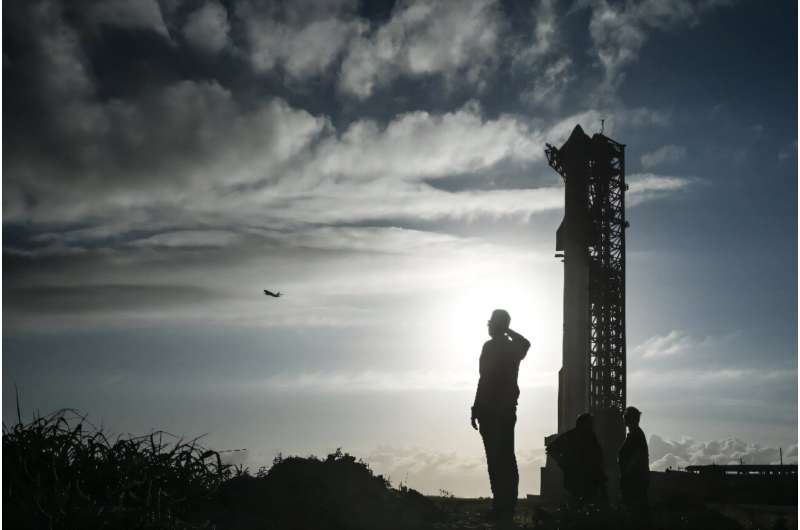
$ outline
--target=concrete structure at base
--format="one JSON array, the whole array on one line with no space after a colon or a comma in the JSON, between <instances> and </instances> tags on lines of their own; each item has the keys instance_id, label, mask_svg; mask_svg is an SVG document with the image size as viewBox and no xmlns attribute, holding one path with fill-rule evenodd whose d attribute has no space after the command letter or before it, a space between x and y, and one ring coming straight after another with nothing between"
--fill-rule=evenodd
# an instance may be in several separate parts
<instances>
[{"instance_id":1,"label":"concrete structure at base","mask_svg":"<svg viewBox=\"0 0 800 530\"><path fill-rule=\"evenodd\" d=\"M577 415L589 411L594 417L595 430L603 452L610 499L616 498L618 488L617 452L625 438L625 429L621 415L626 405L625 286L625 192L627 188L625 181L624 146L601 134L587 136L578 124L560 149L547 144L546 154L549 163L565 180L565 215L556 235L556 256L564 259L563 349L558 392L558 434L574 428ZM544 499L557 500L563 497L562 472L550 457L541 472L541 494ZM546 446L551 438L544 439Z\"/></svg>"}]
</instances>

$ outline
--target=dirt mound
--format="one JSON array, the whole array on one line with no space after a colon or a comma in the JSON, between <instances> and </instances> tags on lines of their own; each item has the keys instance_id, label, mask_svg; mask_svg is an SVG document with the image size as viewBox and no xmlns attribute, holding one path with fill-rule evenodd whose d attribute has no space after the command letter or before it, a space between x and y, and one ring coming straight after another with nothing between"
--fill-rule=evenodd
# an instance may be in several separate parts
<instances>
[{"instance_id":1,"label":"dirt mound","mask_svg":"<svg viewBox=\"0 0 800 530\"><path fill-rule=\"evenodd\" d=\"M341 529L405 529L428 528L434 523L442 520L443 514L440 509L420 493L404 487L393 489L387 480L373 474L368 465L345 453L338 451L324 459L293 457L276 459L269 471L262 471L255 476L244 474L230 480L220 490L220 507L213 519L220 529L237 528L248 528L247 524L259 521L268 528L336 530Z\"/></svg>"}]
</instances>

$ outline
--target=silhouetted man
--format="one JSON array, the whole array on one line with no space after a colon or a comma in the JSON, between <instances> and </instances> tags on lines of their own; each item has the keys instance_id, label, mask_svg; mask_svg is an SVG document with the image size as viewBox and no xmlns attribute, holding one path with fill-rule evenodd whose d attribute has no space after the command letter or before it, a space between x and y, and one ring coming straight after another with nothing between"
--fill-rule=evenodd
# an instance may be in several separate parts
<instances>
[{"instance_id":1,"label":"silhouetted man","mask_svg":"<svg viewBox=\"0 0 800 530\"><path fill-rule=\"evenodd\" d=\"M641 412L634 407L627 407L623 414L624 423L628 429L628 433L624 442L618 453L618 461L620 469L620 484L623 503L630 509L636 512L644 512L647 507L647 492L649 484L649 457L647 444L645 436L639 425Z\"/></svg>"},{"instance_id":2,"label":"silhouetted man","mask_svg":"<svg viewBox=\"0 0 800 530\"><path fill-rule=\"evenodd\" d=\"M519 476L514 451L514 431L519 390L517 380L520 362L526 355L531 343L526 338L510 329L510 315L505 310L496 309L487 324L490 338L483 346L480 358L480 375L471 417L472 428L479 429L484 444L493 499L492 516L502 520L510 520L513 516L517 500Z\"/></svg>"},{"instance_id":3,"label":"silhouetted man","mask_svg":"<svg viewBox=\"0 0 800 530\"><path fill-rule=\"evenodd\" d=\"M606 493L606 477L603 465L602 449L596 437L593 426L593 417L588 413L583 413L577 418L576 427L559 435L547 445L546 452L556 460L563 473L565 488L573 500L579 504L604 502L607 500Z\"/></svg>"}]
</instances>

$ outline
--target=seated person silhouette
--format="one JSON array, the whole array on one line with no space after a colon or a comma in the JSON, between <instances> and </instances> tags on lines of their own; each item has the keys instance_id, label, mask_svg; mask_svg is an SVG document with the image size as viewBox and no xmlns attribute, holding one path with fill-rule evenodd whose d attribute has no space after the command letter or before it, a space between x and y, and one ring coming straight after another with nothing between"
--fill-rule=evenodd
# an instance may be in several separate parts
<instances>
[{"instance_id":1,"label":"seated person silhouette","mask_svg":"<svg viewBox=\"0 0 800 530\"><path fill-rule=\"evenodd\" d=\"M627 407L623 414L623 419L628 431L626 438L618 453L618 460L620 471L620 486L623 503L631 510L637 512L644 512L647 508L647 492L649 484L649 458L647 442L644 434L639 425L641 412L634 407Z\"/></svg>"},{"instance_id":2,"label":"seated person silhouette","mask_svg":"<svg viewBox=\"0 0 800 530\"><path fill-rule=\"evenodd\" d=\"M490 338L483 346L480 358L480 375L471 416L471 427L479 430L484 443L491 489L493 496L491 518L511 522L517 502L519 477L514 451L514 432L519 391L517 380L520 362L525 357L531 343L520 334L510 329L510 316L506 310L496 309L487 324Z\"/></svg>"},{"instance_id":3,"label":"seated person silhouette","mask_svg":"<svg viewBox=\"0 0 800 530\"><path fill-rule=\"evenodd\" d=\"M577 418L576 427L558 436L547 445L546 450L547 454L556 460L563 473L565 487L573 502L581 504L606 502L606 477L603 465L602 450L594 432L593 417L588 413L583 413Z\"/></svg>"}]
</instances>

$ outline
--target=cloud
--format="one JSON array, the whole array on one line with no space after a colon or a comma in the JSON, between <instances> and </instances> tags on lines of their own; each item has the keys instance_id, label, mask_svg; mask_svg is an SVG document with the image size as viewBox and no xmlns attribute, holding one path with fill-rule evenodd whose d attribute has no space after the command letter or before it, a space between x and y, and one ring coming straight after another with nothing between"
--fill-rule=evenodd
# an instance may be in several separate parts
<instances>
[{"instance_id":1,"label":"cloud","mask_svg":"<svg viewBox=\"0 0 800 530\"><path fill-rule=\"evenodd\" d=\"M135 311L151 307L170 307L200 303L220 298L221 294L205 288L190 285L158 284L92 284L87 285L53 285L29 287L14 287L3 289L4 302L14 309L37 314L61 314L94 313L109 311Z\"/></svg>"},{"instance_id":2,"label":"cloud","mask_svg":"<svg viewBox=\"0 0 800 530\"><path fill-rule=\"evenodd\" d=\"M472 101L450 111L407 111L384 121L361 117L334 128L332 117L302 110L275 96L244 102L233 89L216 80L158 80L118 98L102 98L78 34L51 3L34 13L27 40L39 53L31 63L12 62L14 75L36 79L42 90L22 90L41 119L13 121L9 125L35 128L9 139L4 164L4 223L25 223L37 236L50 235L24 247L8 245L14 252L43 254L101 244L119 247L139 239L138 246L174 244L177 235L216 230L241 233L247 225L286 233L317 224L404 221L472 220L480 217L528 219L531 214L560 208L563 192L559 187L540 187L554 180L534 173L525 189L472 189L454 192L433 185L431 181L469 175L479 179L501 165L524 174L543 159L542 145L567 135L577 120L587 125L598 121L599 111L589 111L548 124L509 114L487 117L479 104ZM294 3L277 12L243 3L236 16L270 17L293 27L309 21L308 9ZM631 197L633 201L662 196L681 187L681 182L651 175L639 183L632 182ZM442 9L428 4L399 4L383 26L433 23L416 10ZM617 114L619 126L635 127L664 120L658 111L635 109ZM188 15L186 29L208 18L221 21L221 4L207 3ZM344 2L317 9L314 20L352 17L353 5ZM461 16L496 17L497 6L477 1L466 9L451 10ZM448 12L438 24L451 25Z\"/></svg>"},{"instance_id":3,"label":"cloud","mask_svg":"<svg viewBox=\"0 0 800 530\"><path fill-rule=\"evenodd\" d=\"M435 451L418 447L379 446L370 453L364 459L375 472L390 478L395 485L401 482L428 495L440 495L444 492L461 497L485 497L490 495L485 459L482 455L468 456L457 452ZM523 485L521 493L538 490L539 469L545 464L544 448L527 451L517 451L517 462Z\"/></svg>"},{"instance_id":4,"label":"cloud","mask_svg":"<svg viewBox=\"0 0 800 530\"><path fill-rule=\"evenodd\" d=\"M515 51L512 60L512 68L516 76L529 79L533 86L523 90L520 95L520 100L530 106L551 110L559 108L567 88L577 78L572 60L569 56L560 36L555 2L551 0L541 0L532 6L531 10L534 21L532 38L529 44Z\"/></svg>"},{"instance_id":5,"label":"cloud","mask_svg":"<svg viewBox=\"0 0 800 530\"><path fill-rule=\"evenodd\" d=\"M653 30L667 31L698 24L702 15L725 2L715 0L695 2L688 0L645 0L622 2L610 2L606 0L591 0L589 3L591 10L589 29L593 44L593 49L603 69L604 79L601 89L601 97L611 97L624 79L623 69L637 59L642 48Z\"/></svg>"},{"instance_id":6,"label":"cloud","mask_svg":"<svg viewBox=\"0 0 800 530\"><path fill-rule=\"evenodd\" d=\"M275 392L299 392L332 393L414 392L431 390L438 391L473 391L476 383L476 374L471 372L439 371L412 371L394 372L368 370L361 372L311 372L288 374L278 374L251 384L259 389ZM524 374L519 381L520 388L554 387L557 378L555 373L539 373L537 374Z\"/></svg>"},{"instance_id":7,"label":"cloud","mask_svg":"<svg viewBox=\"0 0 800 530\"><path fill-rule=\"evenodd\" d=\"M210 0L189 14L183 28L183 35L189 45L202 52L210 54L217 54L227 47L230 43L229 35L230 29L227 12L224 6L214 0Z\"/></svg>"},{"instance_id":8,"label":"cloud","mask_svg":"<svg viewBox=\"0 0 800 530\"><path fill-rule=\"evenodd\" d=\"M247 112L239 107L230 92L215 82L182 81L144 94L141 99L127 102L114 101L106 103L78 100L74 103L95 118L80 131L53 131L71 160L67 164L59 157L42 158L33 165L21 151L10 157L6 167L7 188L13 193L18 187L21 199L25 194L35 194L39 201L33 211L26 211L22 205L11 204L7 221L18 215L32 215L44 221L60 219L65 221L90 215L95 206L130 209L139 205L153 208L159 200L213 187L266 178L303 149L326 125L325 120L291 108L281 100L270 100ZM84 200L88 190L105 197L101 204L93 205ZM51 117L58 121L64 114L54 108Z\"/></svg>"},{"instance_id":9,"label":"cloud","mask_svg":"<svg viewBox=\"0 0 800 530\"><path fill-rule=\"evenodd\" d=\"M648 444L650 460L650 469L656 471L662 471L670 467L675 468L684 468L689 465L704 465L715 464L722 465L743 463L747 464L778 464L780 460L779 449L746 442L734 437L726 438L704 442L685 437L678 441L668 440L654 434L650 436ZM783 448L783 463L797 463L797 443Z\"/></svg>"},{"instance_id":10,"label":"cloud","mask_svg":"<svg viewBox=\"0 0 800 530\"><path fill-rule=\"evenodd\" d=\"M133 240L129 244L142 247L166 247L173 248L224 247L229 246L241 240L239 234L233 232L222 230L184 230L178 231L164 232L144 238Z\"/></svg>"},{"instance_id":11,"label":"cloud","mask_svg":"<svg viewBox=\"0 0 800 530\"><path fill-rule=\"evenodd\" d=\"M325 2L307 1L293 2L283 6L245 2L236 7L236 16L244 24L250 63L256 72L269 73L281 66L292 80L302 80L324 74L344 51L350 40L361 31L363 23L355 19L353 2Z\"/></svg>"},{"instance_id":12,"label":"cloud","mask_svg":"<svg viewBox=\"0 0 800 530\"><path fill-rule=\"evenodd\" d=\"M550 260L553 253L495 243L490 240L388 226L312 226L281 231L253 226L240 226L238 231L164 231L148 236L106 238L100 230L92 240L85 232L73 238L51 231L35 238L33 250L19 251L6 244L4 263L8 285L40 286L46 294L48 286L69 285L85 286L126 284L195 285L222 295L192 304L171 304L154 295L141 301L139 322L215 325L266 328L327 328L395 325L419 317L407 311L413 299L445 300L449 293L474 285L478 278L502 276L510 267L530 269ZM112 305L102 297L88 297L86 302L96 302L103 310L79 315L54 303L46 314L59 316L46 323L54 329L85 327L91 323L107 327L132 323L126 308ZM44 326L43 317L17 307L20 297L6 299L6 325L12 317L19 317L9 329ZM279 289L287 295L274 304L261 294L261 287ZM358 374L346 374L365 385L372 383Z\"/></svg>"},{"instance_id":13,"label":"cloud","mask_svg":"<svg viewBox=\"0 0 800 530\"><path fill-rule=\"evenodd\" d=\"M522 101L532 105L547 106L551 108L558 108L564 96L564 92L567 85L574 81L577 77L572 70L572 60L568 57L560 57L551 64L547 66L544 70L536 79L532 88L523 92L520 97Z\"/></svg>"},{"instance_id":14,"label":"cloud","mask_svg":"<svg viewBox=\"0 0 800 530\"><path fill-rule=\"evenodd\" d=\"M531 6L534 19L532 42L517 55L514 60L533 63L550 53L558 39L558 35L557 18L555 8L555 2L552 0L541 0Z\"/></svg>"},{"instance_id":15,"label":"cloud","mask_svg":"<svg viewBox=\"0 0 800 530\"><path fill-rule=\"evenodd\" d=\"M770 385L780 385L791 384L796 380L797 374L795 369L769 369L738 367L702 367L692 366L687 368L657 369L638 369L631 371L629 378L638 381L651 392L666 390L672 393L677 389L702 389L710 391L712 387L725 387L729 385L739 385L738 390L748 387L761 390L768 389Z\"/></svg>"},{"instance_id":16,"label":"cloud","mask_svg":"<svg viewBox=\"0 0 800 530\"><path fill-rule=\"evenodd\" d=\"M679 330L672 330L668 334L661 336L653 336L634 348L633 352L638 355L644 358L653 358L670 356L683 353L703 345L706 341L701 339L696 339Z\"/></svg>"},{"instance_id":17,"label":"cloud","mask_svg":"<svg viewBox=\"0 0 800 530\"><path fill-rule=\"evenodd\" d=\"M399 2L395 7L389 20L371 33L360 35L349 47L342 64L339 86L343 92L362 99L368 97L379 87L400 76L415 78L440 74L447 80L465 82L480 89L485 73L494 67L502 20L498 5L492 0L448 1Z\"/></svg>"},{"instance_id":18,"label":"cloud","mask_svg":"<svg viewBox=\"0 0 800 530\"><path fill-rule=\"evenodd\" d=\"M169 38L169 33L165 24L160 7L156 0L103 0L92 4L90 16L96 23L112 25L120 28L150 30Z\"/></svg>"},{"instance_id":19,"label":"cloud","mask_svg":"<svg viewBox=\"0 0 800 530\"><path fill-rule=\"evenodd\" d=\"M226 14L223 3L208 1L183 10L165 10L170 24L183 30L185 39L168 46L157 36L147 42L169 56L143 74L119 83L95 57L96 35L78 33L84 26L65 16L58 2L42 2L15 13L15 47L6 63L10 77L21 80L9 89L38 119L9 111L7 126L20 133L5 138L3 219L9 231L3 247L12 281L31 287L148 284L154 277L165 283L206 285L240 297L229 314L207 304L166 311L143 311L143 318L193 317L270 326L304 324L336 326L375 320L361 305L332 298L406 292L412 278L429 287L454 276L452 263L473 263L477 248L489 255L528 260L528 253L486 248L486 240L450 236L440 225L464 224L484 219L506 223L529 223L534 215L563 208L563 187L543 162L543 145L564 140L577 122L599 129L600 110L594 109L554 120L532 119L520 114L497 113L471 100L435 110L408 110L380 117L365 112L343 119L336 107L307 111L294 93L281 97L252 88L268 77L249 78L253 53L279 53L271 67L298 79L332 68L337 59L324 57L302 35L317 39L325 22L348 25L370 47L395 34L404 36L386 62L402 76L470 78L470 68L489 68L503 24L498 4L477 1L450 11L437 4L398 4L387 19L368 30L360 26L355 4L240 4ZM271 277L306 297L280 314L265 315L239 279L261 278L268 267ZM172 61L197 62L186 48L206 45L210 55L227 50L231 68L213 79L199 71L187 77L159 74ZM684 182L655 174L631 185L630 205L679 191ZM658 110L641 108L618 111L608 130L666 124L669 116ZM260 49L247 39L247 30L267 36L270 23L281 25L297 40ZM439 258L449 251L448 260L431 274L395 270L403 263L423 270L430 263L412 260L417 253ZM328 271L344 255L362 268L359 275L343 273L327 281ZM548 8L544 3L536 40L550 58ZM467 16L466 33L446 42L440 31L462 23ZM520 175L512 183L495 177L500 172ZM330 297L316 307L315 289ZM228 275L209 275L215 267L224 267ZM383 269L369 273L378 258ZM108 308L108 316L125 309Z\"/></svg>"},{"instance_id":20,"label":"cloud","mask_svg":"<svg viewBox=\"0 0 800 530\"><path fill-rule=\"evenodd\" d=\"M643 167L647 169L666 163L668 164L682 161L686 155L686 148L683 146L670 144L662 146L654 151L646 153L641 156L641 162Z\"/></svg>"},{"instance_id":21,"label":"cloud","mask_svg":"<svg viewBox=\"0 0 800 530\"><path fill-rule=\"evenodd\" d=\"M315 173L325 175L348 175L355 178L372 179L386 177L397 179L426 179L482 170L506 159L525 162L542 159L541 131L533 130L517 117L505 115L489 120L481 118L481 108L473 102L455 111L437 115L422 111L406 113L396 117L384 128L369 120L360 120L350 125L339 137L326 139L317 150L318 157L314 165Z\"/></svg>"},{"instance_id":22,"label":"cloud","mask_svg":"<svg viewBox=\"0 0 800 530\"><path fill-rule=\"evenodd\" d=\"M685 191L698 182L696 179L690 179L682 177L678 177L657 175L650 173L638 173L626 176L626 181L629 185L628 206L634 206L646 200L654 200Z\"/></svg>"}]
</instances>

